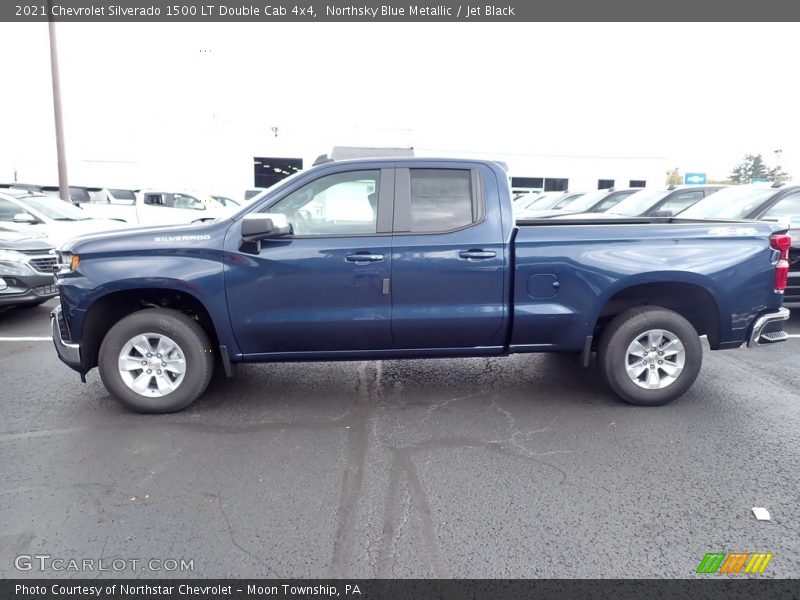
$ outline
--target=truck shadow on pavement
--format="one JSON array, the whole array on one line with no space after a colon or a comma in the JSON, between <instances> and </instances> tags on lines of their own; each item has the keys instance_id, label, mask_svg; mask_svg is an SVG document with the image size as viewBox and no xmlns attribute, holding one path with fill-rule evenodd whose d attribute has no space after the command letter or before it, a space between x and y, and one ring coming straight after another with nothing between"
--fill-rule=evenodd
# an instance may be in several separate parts
<instances>
[{"instance_id":1,"label":"truck shadow on pavement","mask_svg":"<svg viewBox=\"0 0 800 600\"><path fill-rule=\"evenodd\" d=\"M482 397L486 400L514 400L541 407L555 403L612 405L619 402L604 384L596 367L582 368L576 355L554 354L539 354L494 358L397 360L377 361L250 364L239 364L235 379L227 379L221 369L217 369L207 392L193 405L198 411L216 410L223 405L234 405L238 408L288 404L348 403L364 392L363 371L376 373L367 391L377 402L388 408L430 406L452 397Z\"/></svg>"}]
</instances>

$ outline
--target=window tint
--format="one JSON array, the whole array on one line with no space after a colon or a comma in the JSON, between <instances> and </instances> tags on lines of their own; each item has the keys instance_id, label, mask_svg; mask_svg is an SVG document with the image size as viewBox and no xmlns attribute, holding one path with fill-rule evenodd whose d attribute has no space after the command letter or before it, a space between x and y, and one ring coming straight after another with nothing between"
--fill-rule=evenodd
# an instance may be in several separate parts
<instances>
[{"instance_id":1,"label":"window tint","mask_svg":"<svg viewBox=\"0 0 800 600\"><path fill-rule=\"evenodd\" d=\"M764 218L772 218L790 222L793 226L800 225L800 191L788 195L779 201L761 217Z\"/></svg>"},{"instance_id":2,"label":"window tint","mask_svg":"<svg viewBox=\"0 0 800 600\"><path fill-rule=\"evenodd\" d=\"M164 195L160 194L151 194L149 193L144 195L144 204L156 206L167 206Z\"/></svg>"},{"instance_id":3,"label":"window tint","mask_svg":"<svg viewBox=\"0 0 800 600\"><path fill-rule=\"evenodd\" d=\"M266 209L266 212L284 214L292 228L294 235L304 236L311 235L352 235L377 233L377 212L380 177L380 170L371 170L332 174L319 178L291 193L276 204Z\"/></svg>"},{"instance_id":4,"label":"window tint","mask_svg":"<svg viewBox=\"0 0 800 600\"><path fill-rule=\"evenodd\" d=\"M205 210L202 201L192 196L177 193L173 195L173 202L172 206L175 208L198 210Z\"/></svg>"},{"instance_id":5,"label":"window tint","mask_svg":"<svg viewBox=\"0 0 800 600\"><path fill-rule=\"evenodd\" d=\"M130 205L135 204L136 197L132 190L110 189L107 192L106 202L122 205Z\"/></svg>"},{"instance_id":6,"label":"window tint","mask_svg":"<svg viewBox=\"0 0 800 600\"><path fill-rule=\"evenodd\" d=\"M14 215L19 214L25 212L25 211L15 204L7 200L0 199L0 221L9 222L13 222L14 218Z\"/></svg>"},{"instance_id":7,"label":"window tint","mask_svg":"<svg viewBox=\"0 0 800 600\"><path fill-rule=\"evenodd\" d=\"M471 174L469 170L431 169L410 169L411 187L411 232L430 232L454 230L471 224L474 220L471 184Z\"/></svg>"},{"instance_id":8,"label":"window tint","mask_svg":"<svg viewBox=\"0 0 800 600\"><path fill-rule=\"evenodd\" d=\"M108 190L115 199L120 200L135 200L135 193L131 190L113 189Z\"/></svg>"},{"instance_id":9,"label":"window tint","mask_svg":"<svg viewBox=\"0 0 800 600\"><path fill-rule=\"evenodd\" d=\"M681 218L698 219L742 219L746 218L768 201L776 194L776 189L765 189L745 185L728 187L711 194L687 209L681 214Z\"/></svg>"},{"instance_id":10,"label":"window tint","mask_svg":"<svg viewBox=\"0 0 800 600\"><path fill-rule=\"evenodd\" d=\"M696 203L704 197L704 192L701 190L693 190L691 191L683 192L679 194L675 194L656 210L660 211L667 211L674 215L675 215Z\"/></svg>"},{"instance_id":11,"label":"window tint","mask_svg":"<svg viewBox=\"0 0 800 600\"><path fill-rule=\"evenodd\" d=\"M225 207L238 207L240 202L237 202L232 199L226 197L220 196L212 196L212 198Z\"/></svg>"},{"instance_id":12,"label":"window tint","mask_svg":"<svg viewBox=\"0 0 800 600\"><path fill-rule=\"evenodd\" d=\"M610 194L608 198L592 209L591 212L595 213L607 211L618 204L627 197L636 192L634 190L623 192Z\"/></svg>"},{"instance_id":13,"label":"window tint","mask_svg":"<svg viewBox=\"0 0 800 600\"><path fill-rule=\"evenodd\" d=\"M532 194L533 198L530 198L526 201L521 202L522 205L521 210L546 210L550 209L557 204L571 197L569 196L565 197L563 193L559 192L547 192L537 196Z\"/></svg>"},{"instance_id":14,"label":"window tint","mask_svg":"<svg viewBox=\"0 0 800 600\"><path fill-rule=\"evenodd\" d=\"M647 189L643 189L632 194L614 206L612 211L614 214L628 216L641 216L645 214L654 206L670 193L668 190Z\"/></svg>"},{"instance_id":15,"label":"window tint","mask_svg":"<svg viewBox=\"0 0 800 600\"><path fill-rule=\"evenodd\" d=\"M78 221L91 219L84 210L75 206L71 203L55 198L44 195L29 195L18 199L21 204L47 218L59 221ZM27 212L21 209L17 212Z\"/></svg>"},{"instance_id":16,"label":"window tint","mask_svg":"<svg viewBox=\"0 0 800 600\"><path fill-rule=\"evenodd\" d=\"M69 191L72 202L83 203L91 202L91 198L89 192L85 188L70 187Z\"/></svg>"},{"instance_id":17,"label":"window tint","mask_svg":"<svg viewBox=\"0 0 800 600\"><path fill-rule=\"evenodd\" d=\"M561 201L555 205L554 209L563 209L568 212L579 213L589 210L606 197L608 192L604 190L595 191L589 192L571 200L566 199Z\"/></svg>"}]
</instances>

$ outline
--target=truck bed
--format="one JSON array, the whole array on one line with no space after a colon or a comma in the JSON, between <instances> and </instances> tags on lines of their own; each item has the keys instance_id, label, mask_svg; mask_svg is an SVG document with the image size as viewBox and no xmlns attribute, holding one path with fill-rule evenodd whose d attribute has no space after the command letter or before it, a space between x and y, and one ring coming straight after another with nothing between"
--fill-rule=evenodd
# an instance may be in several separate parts
<instances>
[{"instance_id":1,"label":"truck bed","mask_svg":"<svg viewBox=\"0 0 800 600\"><path fill-rule=\"evenodd\" d=\"M617 220L527 220L518 222L514 237L514 276L512 350L520 351L546 349L581 352L606 307L623 301L635 291L652 298L652 304L677 303L684 297L691 298L700 322L712 307L720 316L715 328L706 332L713 347L733 347L745 341L747 327L755 316L754 311L780 307L780 296L776 295L773 306L761 307L756 299L773 285L774 269L769 241L770 234L785 229L779 224L747 221L692 221L673 218L626 218ZM741 292L753 289L753 295Z\"/></svg>"}]
</instances>

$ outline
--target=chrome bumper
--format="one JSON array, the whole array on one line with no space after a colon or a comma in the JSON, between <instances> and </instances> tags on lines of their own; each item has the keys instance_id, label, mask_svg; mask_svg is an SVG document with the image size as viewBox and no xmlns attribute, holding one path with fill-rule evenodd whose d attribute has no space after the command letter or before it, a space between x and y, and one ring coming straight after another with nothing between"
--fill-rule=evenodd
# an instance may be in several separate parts
<instances>
[{"instance_id":1,"label":"chrome bumper","mask_svg":"<svg viewBox=\"0 0 800 600\"><path fill-rule=\"evenodd\" d=\"M788 340L788 334L782 330L768 327L769 325L788 320L791 312L786 308L781 308L774 312L765 314L757 318L753 326L746 345L750 347Z\"/></svg>"},{"instance_id":2,"label":"chrome bumper","mask_svg":"<svg viewBox=\"0 0 800 600\"><path fill-rule=\"evenodd\" d=\"M61 306L59 305L50 314L51 329L53 341L59 359L70 367L79 372L81 371L81 367L80 344L65 342L62 336L60 323L63 319Z\"/></svg>"}]
</instances>

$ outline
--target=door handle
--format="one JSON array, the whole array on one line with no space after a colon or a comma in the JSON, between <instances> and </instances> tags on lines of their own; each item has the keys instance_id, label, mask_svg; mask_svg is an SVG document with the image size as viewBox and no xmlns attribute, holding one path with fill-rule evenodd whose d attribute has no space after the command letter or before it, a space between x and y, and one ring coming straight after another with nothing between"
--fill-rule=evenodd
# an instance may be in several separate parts
<instances>
[{"instance_id":1,"label":"door handle","mask_svg":"<svg viewBox=\"0 0 800 600\"><path fill-rule=\"evenodd\" d=\"M370 262L376 262L384 260L384 255L378 254L352 254L346 256L346 260L353 263Z\"/></svg>"},{"instance_id":2,"label":"door handle","mask_svg":"<svg viewBox=\"0 0 800 600\"><path fill-rule=\"evenodd\" d=\"M492 251L474 250L467 251L462 251L458 254L461 258L471 260L484 260L496 257L496 252Z\"/></svg>"}]
</instances>

